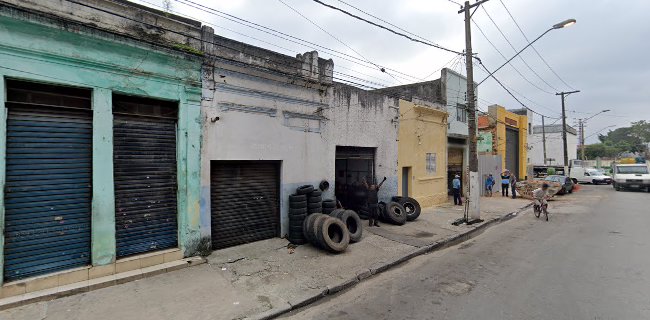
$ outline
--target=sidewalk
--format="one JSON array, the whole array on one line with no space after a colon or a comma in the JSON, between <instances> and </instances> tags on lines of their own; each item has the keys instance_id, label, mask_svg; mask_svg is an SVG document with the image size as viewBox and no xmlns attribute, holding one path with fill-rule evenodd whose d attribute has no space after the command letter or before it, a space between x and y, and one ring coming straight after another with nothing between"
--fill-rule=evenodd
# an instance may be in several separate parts
<instances>
[{"instance_id":1,"label":"sidewalk","mask_svg":"<svg viewBox=\"0 0 650 320\"><path fill-rule=\"evenodd\" d=\"M128 283L46 302L41 302L0 312L0 319L136 319L228 319L259 318L275 315L300 307L316 300L325 295L335 293L415 256L462 241L470 237L472 232L479 231L529 204L529 200L504 198L497 196L491 198L482 198L481 203L483 224L454 226L450 223L463 216L463 207L450 205L424 209L418 220L399 226L384 224L379 228L364 228L363 241L351 245L345 253L335 255L316 249L309 245L300 246L294 250L287 249L287 240L276 238L217 251L208 257L205 264Z\"/></svg>"}]
</instances>

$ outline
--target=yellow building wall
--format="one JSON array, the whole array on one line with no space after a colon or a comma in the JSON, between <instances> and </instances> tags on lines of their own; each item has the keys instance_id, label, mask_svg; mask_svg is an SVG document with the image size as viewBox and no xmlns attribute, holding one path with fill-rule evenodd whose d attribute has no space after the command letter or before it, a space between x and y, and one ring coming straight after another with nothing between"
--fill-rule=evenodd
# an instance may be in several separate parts
<instances>
[{"instance_id":1,"label":"yellow building wall","mask_svg":"<svg viewBox=\"0 0 650 320\"><path fill-rule=\"evenodd\" d=\"M400 100L399 104L400 116L398 151L398 173L399 183L398 187L399 195L404 196L403 183L404 179L408 179L408 196L415 198L422 207L429 207L447 202L447 115L446 111L416 104L405 100ZM435 154L435 172L428 172L427 167L427 153ZM403 167L410 167L410 179L403 176Z\"/></svg>"},{"instance_id":2,"label":"yellow building wall","mask_svg":"<svg viewBox=\"0 0 650 320\"><path fill-rule=\"evenodd\" d=\"M502 106L496 106L496 116L497 120L496 127L496 146L494 147L496 154L497 154L502 156L502 168L506 169L506 127L515 128L519 130L519 169L518 167L519 175L518 179L522 180L525 179L527 167L527 157L528 147L527 142L528 130L527 126L528 126L527 116L523 115L519 115L508 111ZM514 120L517 122L517 126L507 125L506 118Z\"/></svg>"}]
</instances>

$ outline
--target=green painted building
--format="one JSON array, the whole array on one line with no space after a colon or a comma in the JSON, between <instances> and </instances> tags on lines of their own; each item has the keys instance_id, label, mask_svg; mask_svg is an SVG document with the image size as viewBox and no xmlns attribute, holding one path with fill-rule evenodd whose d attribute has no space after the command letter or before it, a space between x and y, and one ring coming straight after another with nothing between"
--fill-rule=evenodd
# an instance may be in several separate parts
<instances>
[{"instance_id":1,"label":"green painted building","mask_svg":"<svg viewBox=\"0 0 650 320\"><path fill-rule=\"evenodd\" d=\"M201 97L201 63L200 24L157 17L155 24L184 32L177 34L167 32L165 28L129 22L128 17L139 13L125 11L120 17L86 7L58 8L54 0L48 14L37 8L39 1L2 1L0 5L0 185L0 225L4 231L0 239L1 281L7 282L79 267L109 265L121 258L178 247L185 256L195 255L198 251L209 247L209 235L201 235L200 199ZM98 21L113 21L97 27Z\"/></svg>"}]
</instances>

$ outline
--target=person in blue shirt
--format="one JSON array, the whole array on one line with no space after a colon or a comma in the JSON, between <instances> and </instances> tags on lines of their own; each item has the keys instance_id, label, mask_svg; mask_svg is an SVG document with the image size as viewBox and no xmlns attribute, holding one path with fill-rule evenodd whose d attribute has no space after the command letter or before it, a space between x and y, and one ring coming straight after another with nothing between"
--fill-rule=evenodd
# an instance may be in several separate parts
<instances>
[{"instance_id":1,"label":"person in blue shirt","mask_svg":"<svg viewBox=\"0 0 650 320\"><path fill-rule=\"evenodd\" d=\"M460 197L461 185L460 175L455 175L455 177L452 181L452 188L454 200L454 205L462 205L461 196Z\"/></svg>"},{"instance_id":2,"label":"person in blue shirt","mask_svg":"<svg viewBox=\"0 0 650 320\"><path fill-rule=\"evenodd\" d=\"M492 174L491 175L490 173L485 182L486 194L491 197L493 194L493 187L495 183L495 181Z\"/></svg>"},{"instance_id":3,"label":"person in blue shirt","mask_svg":"<svg viewBox=\"0 0 650 320\"><path fill-rule=\"evenodd\" d=\"M504 170L506 171L501 174L502 184L502 197L507 197L508 195L509 188L510 182L510 171L508 170Z\"/></svg>"}]
</instances>

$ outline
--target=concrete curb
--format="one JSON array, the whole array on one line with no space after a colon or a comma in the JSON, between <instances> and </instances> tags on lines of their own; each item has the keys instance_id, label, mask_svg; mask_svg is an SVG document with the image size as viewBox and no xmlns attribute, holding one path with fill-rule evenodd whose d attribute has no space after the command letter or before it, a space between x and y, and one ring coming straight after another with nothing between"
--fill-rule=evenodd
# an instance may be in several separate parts
<instances>
[{"instance_id":1,"label":"concrete curb","mask_svg":"<svg viewBox=\"0 0 650 320\"><path fill-rule=\"evenodd\" d=\"M465 232L453 235L429 245L424 246L404 255L382 263L371 266L369 269L358 272L356 276L352 278L333 285L328 285L326 289L321 293L316 293L307 297L294 302L289 302L289 305L268 310L263 313L253 316L244 319L250 319L261 320L274 319L291 311L299 309L317 301L329 295L332 295L351 288L357 285L365 280L392 268L415 257L454 246L469 240L478 236L491 227L510 220L522 212L529 208L531 203L514 211L499 217L488 220L474 228Z\"/></svg>"}]
</instances>

